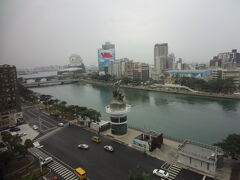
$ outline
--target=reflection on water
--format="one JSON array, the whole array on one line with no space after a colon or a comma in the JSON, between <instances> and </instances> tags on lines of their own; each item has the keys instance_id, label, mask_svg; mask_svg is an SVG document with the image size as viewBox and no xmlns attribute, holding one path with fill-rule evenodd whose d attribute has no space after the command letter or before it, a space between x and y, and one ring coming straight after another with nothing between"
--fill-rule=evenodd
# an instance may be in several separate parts
<instances>
[{"instance_id":1,"label":"reflection on water","mask_svg":"<svg viewBox=\"0 0 240 180\"><path fill-rule=\"evenodd\" d=\"M130 89L126 88L121 88L121 90L123 93L127 101L133 103L131 104L145 103L149 103L150 97L148 93L144 91L140 90L131 89L129 88Z\"/></svg>"},{"instance_id":2,"label":"reflection on water","mask_svg":"<svg viewBox=\"0 0 240 180\"><path fill-rule=\"evenodd\" d=\"M133 105L132 110L128 115L128 123L133 126L147 130L153 129L153 130L165 133L168 135L180 138L185 138L208 143L214 143L224 138L231 133L240 133L240 101L230 100L226 99L206 98L199 97L164 93L150 91L122 88L121 89L128 104ZM107 120L109 117L105 110L105 106L111 102L112 96L111 87L87 84L82 82L80 83L57 86L53 86L31 89L41 93L53 95L54 97L65 101L69 104L75 104L95 109L101 112L103 119Z\"/></svg>"}]
</instances>

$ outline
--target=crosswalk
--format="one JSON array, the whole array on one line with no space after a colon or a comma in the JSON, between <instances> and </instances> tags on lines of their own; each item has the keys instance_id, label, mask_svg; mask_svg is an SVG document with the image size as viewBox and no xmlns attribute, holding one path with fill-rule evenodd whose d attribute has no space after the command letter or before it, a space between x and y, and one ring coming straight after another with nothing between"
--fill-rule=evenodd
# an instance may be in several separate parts
<instances>
[{"instance_id":1,"label":"crosswalk","mask_svg":"<svg viewBox=\"0 0 240 180\"><path fill-rule=\"evenodd\" d=\"M49 167L51 169L60 176L61 176L62 179L69 180L79 180L79 178L70 170L58 162L57 161L53 161L46 166ZM40 159L40 158L44 159L49 156L37 148L30 148L29 151L31 153L35 156Z\"/></svg>"},{"instance_id":2,"label":"crosswalk","mask_svg":"<svg viewBox=\"0 0 240 180\"><path fill-rule=\"evenodd\" d=\"M182 168L179 167L175 165L167 163L166 161L161 167L161 169L165 169L169 174L169 175L167 179L170 180L174 180L181 170Z\"/></svg>"},{"instance_id":3,"label":"crosswalk","mask_svg":"<svg viewBox=\"0 0 240 180\"><path fill-rule=\"evenodd\" d=\"M169 169L168 170L169 175L168 180L172 180L175 179L175 178L181 170L182 168L179 167L174 165L171 165Z\"/></svg>"}]
</instances>

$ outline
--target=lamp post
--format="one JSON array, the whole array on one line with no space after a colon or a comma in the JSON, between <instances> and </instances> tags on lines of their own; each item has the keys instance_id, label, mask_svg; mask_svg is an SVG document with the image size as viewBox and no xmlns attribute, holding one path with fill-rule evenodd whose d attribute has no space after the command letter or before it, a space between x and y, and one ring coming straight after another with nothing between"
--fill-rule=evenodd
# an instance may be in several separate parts
<instances>
[{"instance_id":1,"label":"lamp post","mask_svg":"<svg viewBox=\"0 0 240 180\"><path fill-rule=\"evenodd\" d=\"M39 163L41 172L42 172L42 168L41 161L43 160L41 156L37 156L39 157Z\"/></svg>"},{"instance_id":2,"label":"lamp post","mask_svg":"<svg viewBox=\"0 0 240 180\"><path fill-rule=\"evenodd\" d=\"M41 127L41 122L42 124L40 116L38 116L39 124L40 132L42 128Z\"/></svg>"}]
</instances>

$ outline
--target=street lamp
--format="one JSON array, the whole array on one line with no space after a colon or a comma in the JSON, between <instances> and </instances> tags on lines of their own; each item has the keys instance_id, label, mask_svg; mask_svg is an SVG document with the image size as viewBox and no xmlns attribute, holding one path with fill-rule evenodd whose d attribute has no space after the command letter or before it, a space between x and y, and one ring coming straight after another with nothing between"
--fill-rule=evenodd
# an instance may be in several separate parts
<instances>
[{"instance_id":1,"label":"street lamp","mask_svg":"<svg viewBox=\"0 0 240 180\"><path fill-rule=\"evenodd\" d=\"M42 128L41 127L41 122L42 124L40 116L38 116L39 124L40 132Z\"/></svg>"},{"instance_id":2,"label":"street lamp","mask_svg":"<svg viewBox=\"0 0 240 180\"><path fill-rule=\"evenodd\" d=\"M42 173L42 167L41 163L43 159L42 158L41 156L38 156L40 168L40 169Z\"/></svg>"}]
</instances>

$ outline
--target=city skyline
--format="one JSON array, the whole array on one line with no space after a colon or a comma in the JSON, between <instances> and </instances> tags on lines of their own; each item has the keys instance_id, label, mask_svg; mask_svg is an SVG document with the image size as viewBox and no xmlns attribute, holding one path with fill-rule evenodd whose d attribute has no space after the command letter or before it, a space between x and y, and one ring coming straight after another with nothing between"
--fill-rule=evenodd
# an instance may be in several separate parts
<instances>
[{"instance_id":1,"label":"city skyline","mask_svg":"<svg viewBox=\"0 0 240 180\"><path fill-rule=\"evenodd\" d=\"M169 53L174 53L177 58L182 58L184 62L208 63L212 56L221 52L227 52L233 49L239 49L240 38L238 34L240 27L235 23L235 19L240 16L238 9L240 2L232 0L231 2L221 1L210 1L192 2L187 0L179 2L175 1L168 2L162 1L133 1L129 2L125 1L117 2L113 4L107 0L92 2L64 1L33 1L25 0L20 2L7 0L9 1L0 1L0 24L2 28L0 30L0 64L14 64L17 68L66 64L69 56L73 53L79 54L86 65L97 65L97 50L104 42L109 41L116 45L115 50L117 59L126 57L132 60L154 64L154 57L153 48L156 43L168 43L169 47Z\"/></svg>"}]
</instances>

